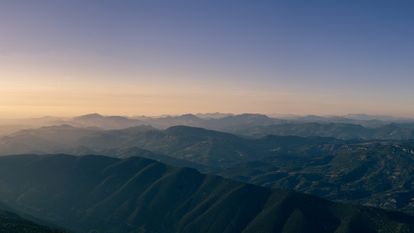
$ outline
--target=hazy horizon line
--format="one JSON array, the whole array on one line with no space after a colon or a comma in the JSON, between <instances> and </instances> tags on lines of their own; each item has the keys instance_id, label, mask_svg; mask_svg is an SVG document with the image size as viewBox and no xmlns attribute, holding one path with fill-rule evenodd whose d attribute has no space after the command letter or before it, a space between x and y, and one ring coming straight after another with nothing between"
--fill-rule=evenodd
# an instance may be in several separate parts
<instances>
[{"instance_id":1,"label":"hazy horizon line","mask_svg":"<svg viewBox=\"0 0 414 233\"><path fill-rule=\"evenodd\" d=\"M328 117L326 118L342 117L346 118L347 117L364 116L374 118L386 118L407 119L414 120L414 116L404 115L381 114L359 113L333 114L327 114L323 113L319 114L310 113L306 114L284 113L275 113L249 112L191 112L175 113L153 114L121 114L104 113L91 111L92 112L88 112L76 114L56 114L36 115L20 117L4 117L0 116L0 120L19 120L30 119L53 118L73 118L90 115L96 114L104 117L117 116L125 117L129 118L146 117L152 118L169 117L174 117L188 115L195 115L193 116L202 115L225 115L234 116L246 114L257 115L264 115L271 118L285 118L308 117Z\"/></svg>"}]
</instances>

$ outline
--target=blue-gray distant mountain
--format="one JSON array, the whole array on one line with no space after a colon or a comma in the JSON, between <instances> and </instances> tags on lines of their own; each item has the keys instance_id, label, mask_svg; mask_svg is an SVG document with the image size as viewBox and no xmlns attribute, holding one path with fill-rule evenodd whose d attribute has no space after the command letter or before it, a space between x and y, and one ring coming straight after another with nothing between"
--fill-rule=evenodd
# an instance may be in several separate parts
<instances>
[{"instance_id":1,"label":"blue-gray distant mountain","mask_svg":"<svg viewBox=\"0 0 414 233\"><path fill-rule=\"evenodd\" d=\"M119 116L104 116L97 114L90 114L74 118L66 123L73 126L82 127L95 127L105 129L119 129L143 125L150 125L156 128L163 129L179 125L197 127L228 132L247 136L260 137L268 135L291 136L300 136L305 137L309 136L330 137L341 139L370 139L391 140L414 139L414 121L410 119L388 117L384 116L355 115L339 116L332 117L312 116L313 115L291 118L274 118L261 114L247 114L231 115L225 114L220 117L210 117L202 115L185 114L178 116L152 117L145 117L131 118Z\"/></svg>"},{"instance_id":2,"label":"blue-gray distant mountain","mask_svg":"<svg viewBox=\"0 0 414 233\"><path fill-rule=\"evenodd\" d=\"M290 136L313 137L330 137L349 140L350 139L379 140L401 140L414 139L414 124L408 123L399 123L401 124L394 123L382 125L374 128L366 127L357 124L341 123L283 123L285 124L280 124L261 126L254 126L232 130L233 133L253 137L262 137L267 135Z\"/></svg>"},{"instance_id":3,"label":"blue-gray distant mountain","mask_svg":"<svg viewBox=\"0 0 414 233\"><path fill-rule=\"evenodd\" d=\"M76 117L71 120L66 123L69 124L76 126L85 127L95 127L105 129L118 129L132 127L145 124L145 122L139 120L121 116L105 116L95 113L91 114Z\"/></svg>"},{"instance_id":4,"label":"blue-gray distant mountain","mask_svg":"<svg viewBox=\"0 0 414 233\"><path fill-rule=\"evenodd\" d=\"M360 114L343 116L324 117L320 116L286 117L275 118L260 114L222 114L218 113L208 114L187 114L175 116L147 117L105 116L95 113L93 113L72 118L56 118L50 117L34 119L29 119L19 123L17 122L7 125L0 125L0 135L4 135L24 128L37 128L41 126L68 125L75 127L102 129L104 130L119 129L141 126L149 126L160 129L165 129L170 127L179 125L204 128L214 130L222 131L252 137L260 137L268 135L291 136L300 136L304 137L309 136L332 137L340 139L370 139L389 140L414 139L414 120L410 119L381 116L372 116Z\"/></svg>"}]
</instances>

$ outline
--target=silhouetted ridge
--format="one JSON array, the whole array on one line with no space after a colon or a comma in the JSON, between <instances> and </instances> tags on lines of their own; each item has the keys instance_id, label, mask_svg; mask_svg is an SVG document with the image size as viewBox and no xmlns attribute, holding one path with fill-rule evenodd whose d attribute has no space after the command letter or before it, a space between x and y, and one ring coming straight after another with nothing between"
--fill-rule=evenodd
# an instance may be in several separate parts
<instances>
[{"instance_id":1,"label":"silhouetted ridge","mask_svg":"<svg viewBox=\"0 0 414 233\"><path fill-rule=\"evenodd\" d=\"M173 126L171 127L170 127L164 131L165 133L177 136L200 137L209 137L207 136L214 137L219 137L224 138L226 137L237 138L237 136L227 133L211 130L206 129L197 127L181 126Z\"/></svg>"},{"instance_id":2,"label":"silhouetted ridge","mask_svg":"<svg viewBox=\"0 0 414 233\"><path fill-rule=\"evenodd\" d=\"M78 232L89 232L93 230L100 232L181 232L185 233L206 232L251 233L266 232L366 232L392 229L395 232L413 232L414 217L368 208L337 204L307 195L283 191L275 191L261 187L229 180L216 176L201 174L194 169L170 167L152 160L134 157L126 159L118 159L99 156L89 156L79 157L64 155L35 156L26 155L4 157L0 158L0 198L15 209Z\"/></svg>"},{"instance_id":3,"label":"silhouetted ridge","mask_svg":"<svg viewBox=\"0 0 414 233\"><path fill-rule=\"evenodd\" d=\"M0 210L0 232L5 233L64 233L63 231L54 229L34 223L31 221L24 219L17 215L8 211L2 210Z\"/></svg>"},{"instance_id":4,"label":"silhouetted ridge","mask_svg":"<svg viewBox=\"0 0 414 233\"><path fill-rule=\"evenodd\" d=\"M76 120L84 120L89 119L87 120L91 119L104 118L104 116L100 114L96 113L93 113L89 114L83 115L73 118Z\"/></svg>"}]
</instances>

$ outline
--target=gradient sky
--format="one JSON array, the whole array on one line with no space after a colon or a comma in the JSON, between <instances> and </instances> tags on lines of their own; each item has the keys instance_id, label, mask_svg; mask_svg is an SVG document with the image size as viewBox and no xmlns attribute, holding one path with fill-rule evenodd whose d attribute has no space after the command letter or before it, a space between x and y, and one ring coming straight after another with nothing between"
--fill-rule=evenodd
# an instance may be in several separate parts
<instances>
[{"instance_id":1,"label":"gradient sky","mask_svg":"<svg viewBox=\"0 0 414 233\"><path fill-rule=\"evenodd\" d=\"M390 0L297 1L225 0L195 1L151 0L147 1L117 0L39 0L35 1L15 0L0 0L0 118L51 115L76 115L91 112L107 114L138 115L178 114L189 112L245 112L305 114L334 114L361 113L414 117L414 1Z\"/></svg>"}]
</instances>

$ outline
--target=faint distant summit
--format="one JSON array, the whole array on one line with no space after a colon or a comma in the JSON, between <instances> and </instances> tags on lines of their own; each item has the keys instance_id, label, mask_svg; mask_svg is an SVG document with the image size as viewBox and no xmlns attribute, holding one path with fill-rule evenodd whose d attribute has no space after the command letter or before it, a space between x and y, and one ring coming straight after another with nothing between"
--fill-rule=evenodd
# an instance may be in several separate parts
<instances>
[{"instance_id":1,"label":"faint distant summit","mask_svg":"<svg viewBox=\"0 0 414 233\"><path fill-rule=\"evenodd\" d=\"M194 114L198 117L204 119L218 119L227 117L235 115L230 113L224 113L216 112L214 113L200 113Z\"/></svg>"},{"instance_id":2,"label":"faint distant summit","mask_svg":"<svg viewBox=\"0 0 414 233\"><path fill-rule=\"evenodd\" d=\"M122 116L104 116L100 114L96 113L92 113L90 114L83 115L76 117L75 116L72 120L72 124L75 124L76 126L89 127L96 127L106 129L116 129L132 127L145 124L145 123L139 120L126 117Z\"/></svg>"},{"instance_id":3,"label":"faint distant summit","mask_svg":"<svg viewBox=\"0 0 414 233\"><path fill-rule=\"evenodd\" d=\"M100 114L96 113L90 113L92 114L87 114L79 116L72 118L75 120L86 120L97 119L104 118L104 116Z\"/></svg>"}]
</instances>

